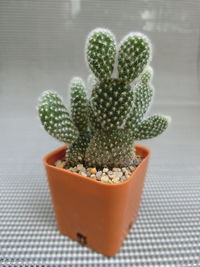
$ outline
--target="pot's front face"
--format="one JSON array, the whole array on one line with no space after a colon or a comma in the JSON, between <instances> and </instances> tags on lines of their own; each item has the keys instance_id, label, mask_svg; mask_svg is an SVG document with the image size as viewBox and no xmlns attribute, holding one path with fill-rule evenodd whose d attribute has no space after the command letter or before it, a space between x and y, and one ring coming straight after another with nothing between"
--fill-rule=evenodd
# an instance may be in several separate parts
<instances>
[{"instance_id":1,"label":"pot's front face","mask_svg":"<svg viewBox=\"0 0 200 267\"><path fill-rule=\"evenodd\" d=\"M110 256L116 254L120 247L133 222L135 221L139 207L142 190L149 157L149 151L141 147L135 147L144 158L142 162L136 169L129 180L121 184L111 185L95 181L90 178L86 178L63 169L57 168L51 164L63 156L67 147L63 147L47 155L44 160L45 165L48 177L48 181L53 203L55 210L58 227L61 233L70 237L105 255Z\"/></svg>"}]
</instances>

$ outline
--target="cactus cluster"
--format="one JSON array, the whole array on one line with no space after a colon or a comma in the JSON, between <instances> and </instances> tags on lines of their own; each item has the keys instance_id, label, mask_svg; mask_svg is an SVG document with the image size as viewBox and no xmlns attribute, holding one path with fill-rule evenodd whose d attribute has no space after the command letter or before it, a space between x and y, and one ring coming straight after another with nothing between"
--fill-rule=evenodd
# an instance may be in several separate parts
<instances>
[{"instance_id":1,"label":"cactus cluster","mask_svg":"<svg viewBox=\"0 0 200 267\"><path fill-rule=\"evenodd\" d=\"M150 65L152 50L149 39L145 36L139 33L132 33L128 35L117 45L114 35L109 30L103 29L96 29L89 34L86 45L86 60L90 69L93 74L89 77L91 90L91 95L87 97L86 86L81 78L73 78L70 84L71 96L71 113L68 112L61 99L56 92L48 90L41 95L38 106L39 116L42 123L46 131L52 136L61 141L70 145L66 155L69 166L73 166L82 163L89 167L93 166L98 167L121 167L131 165L135 157L134 145L134 141L152 138L157 136L163 132L167 127L169 123L169 117L161 115L156 115L143 119L146 113L152 100L153 92L153 87L151 83L153 71ZM113 72L116 67L117 77L113 77Z\"/></svg>"}]
</instances>

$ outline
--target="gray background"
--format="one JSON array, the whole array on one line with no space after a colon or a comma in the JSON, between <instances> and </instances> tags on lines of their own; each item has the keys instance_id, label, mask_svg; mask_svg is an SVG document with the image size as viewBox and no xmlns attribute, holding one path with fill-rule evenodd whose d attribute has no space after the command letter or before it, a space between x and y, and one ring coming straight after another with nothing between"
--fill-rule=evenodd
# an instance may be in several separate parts
<instances>
[{"instance_id":1,"label":"gray background","mask_svg":"<svg viewBox=\"0 0 200 267\"><path fill-rule=\"evenodd\" d=\"M200 206L200 169L199 165L200 147L200 98L199 89L200 61L200 1L172 0L165 1L147 0L140 1L60 0L0 0L0 149L0 266L35 266L182 266L200 266L200 222L199 218ZM140 31L148 35L153 42L154 54L152 64L155 70L154 83L156 91L155 100L150 113L162 113L172 116L173 120L170 129L156 139L140 143L152 148L152 155L144 191L140 215L127 240L118 255L109 259L77 244L66 237L61 236L57 231L44 171L41 161L42 156L60 145L41 129L35 108L38 96L45 89L55 89L69 102L68 83L73 76L81 76L86 80L88 71L84 61L84 50L86 34L95 27L108 27L115 33L118 41L130 31Z\"/></svg>"}]
</instances>

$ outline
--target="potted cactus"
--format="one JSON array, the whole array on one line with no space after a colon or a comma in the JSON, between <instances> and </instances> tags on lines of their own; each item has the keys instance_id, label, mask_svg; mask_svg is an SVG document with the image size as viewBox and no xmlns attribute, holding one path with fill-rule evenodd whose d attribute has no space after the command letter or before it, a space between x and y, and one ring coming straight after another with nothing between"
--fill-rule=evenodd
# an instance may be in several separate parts
<instances>
[{"instance_id":1,"label":"potted cactus","mask_svg":"<svg viewBox=\"0 0 200 267\"><path fill-rule=\"evenodd\" d=\"M48 154L44 159L50 189L58 226L61 233L70 237L105 255L110 256L116 254L137 215L149 157L149 149L134 144L135 140L141 140L155 137L163 132L169 124L169 117L161 115L156 115L143 119L152 100L153 92L151 81L153 73L150 63L152 50L149 38L139 33L131 33L124 38L117 47L114 35L107 29L96 29L89 34L86 44L86 60L92 73L87 86L92 93L87 92L82 78L73 78L70 85L71 95L71 112L69 113L58 94L53 91L45 91L40 97L38 106L39 116L46 131L52 136L66 144L66 145Z\"/></svg>"}]
</instances>

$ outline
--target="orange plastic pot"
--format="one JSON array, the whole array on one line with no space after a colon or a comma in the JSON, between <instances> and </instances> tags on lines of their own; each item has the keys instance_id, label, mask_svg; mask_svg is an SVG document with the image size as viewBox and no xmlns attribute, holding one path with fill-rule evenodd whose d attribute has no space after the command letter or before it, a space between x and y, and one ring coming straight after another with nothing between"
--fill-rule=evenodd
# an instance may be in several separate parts
<instances>
[{"instance_id":1,"label":"orange plastic pot","mask_svg":"<svg viewBox=\"0 0 200 267\"><path fill-rule=\"evenodd\" d=\"M49 186L55 211L58 228L61 233L107 256L113 256L118 252L123 241L136 219L140 202L146 172L150 153L149 149L141 146L136 146L137 154L141 156L143 160L127 181L119 184L105 184L69 171L64 169L58 168L53 165L55 161L62 158L65 154L67 147L64 146L50 153L44 157L44 163L47 173Z\"/></svg>"}]
</instances>

